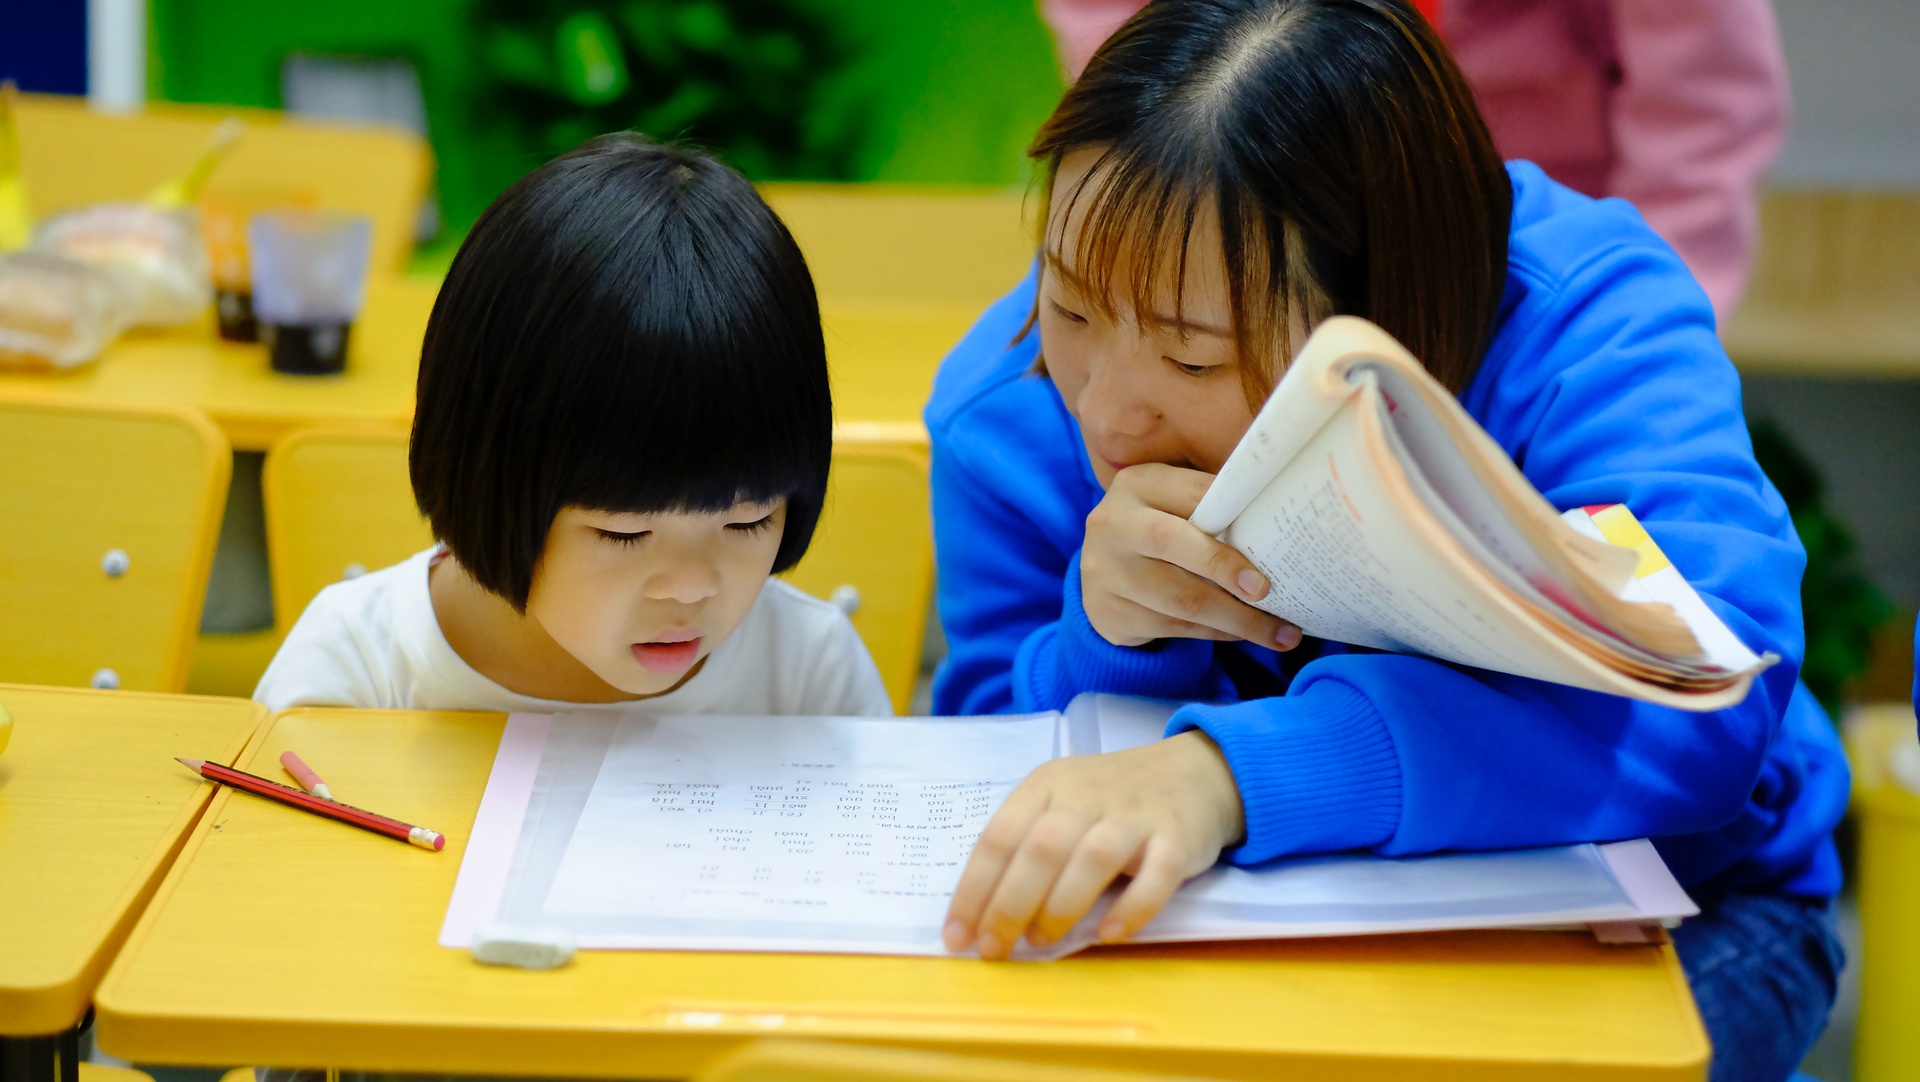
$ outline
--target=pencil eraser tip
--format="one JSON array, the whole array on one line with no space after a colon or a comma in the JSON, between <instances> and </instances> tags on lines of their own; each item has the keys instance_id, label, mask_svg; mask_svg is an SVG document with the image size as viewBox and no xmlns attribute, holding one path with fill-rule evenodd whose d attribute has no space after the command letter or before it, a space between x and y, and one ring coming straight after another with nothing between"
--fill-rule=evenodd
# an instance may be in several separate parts
<instances>
[{"instance_id":1,"label":"pencil eraser tip","mask_svg":"<svg viewBox=\"0 0 1920 1082\"><path fill-rule=\"evenodd\" d=\"M435 834L432 847L434 851L438 852L444 849L445 841L444 835Z\"/></svg>"},{"instance_id":2,"label":"pencil eraser tip","mask_svg":"<svg viewBox=\"0 0 1920 1082\"><path fill-rule=\"evenodd\" d=\"M577 950L573 935L562 929L494 924L474 933L470 949L474 958L481 963L539 970L555 968L569 964Z\"/></svg>"}]
</instances>

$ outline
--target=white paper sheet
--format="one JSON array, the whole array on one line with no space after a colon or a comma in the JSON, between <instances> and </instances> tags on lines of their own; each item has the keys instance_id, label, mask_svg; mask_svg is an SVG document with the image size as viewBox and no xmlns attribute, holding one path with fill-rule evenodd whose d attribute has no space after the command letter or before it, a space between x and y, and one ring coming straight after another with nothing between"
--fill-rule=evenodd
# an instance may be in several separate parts
<instances>
[{"instance_id":1,"label":"white paper sheet","mask_svg":"<svg viewBox=\"0 0 1920 1082\"><path fill-rule=\"evenodd\" d=\"M494 922L566 929L585 947L781 951L945 955L938 933L951 892L977 833L1020 777L1056 754L1120 750L1156 740L1177 704L1089 694L1061 714L972 719L674 718L516 715L510 719L442 931L442 945L465 948L478 928ZM1502 853L1454 854L1398 860L1350 854L1290 861L1255 870L1220 867L1191 882L1138 939L1164 942L1672 919L1695 911L1649 844L1641 841ZM1058 957L1088 945L1097 914L1061 943L1020 957Z\"/></svg>"},{"instance_id":2,"label":"white paper sheet","mask_svg":"<svg viewBox=\"0 0 1920 1082\"><path fill-rule=\"evenodd\" d=\"M616 916L635 921L751 921L781 935L788 925L853 925L863 929L937 930L962 866L981 828L1021 777L1054 755L1056 715L986 724L923 724L847 719L635 718L621 723L544 905L547 913Z\"/></svg>"}]
</instances>

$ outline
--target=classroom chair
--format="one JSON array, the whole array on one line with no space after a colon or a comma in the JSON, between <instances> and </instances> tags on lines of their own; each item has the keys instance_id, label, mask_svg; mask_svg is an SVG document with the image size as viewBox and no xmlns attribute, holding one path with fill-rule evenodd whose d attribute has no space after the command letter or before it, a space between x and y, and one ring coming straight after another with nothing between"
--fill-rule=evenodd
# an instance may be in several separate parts
<instances>
[{"instance_id":1,"label":"classroom chair","mask_svg":"<svg viewBox=\"0 0 1920 1082\"><path fill-rule=\"evenodd\" d=\"M184 690L231 470L228 442L203 414L185 408L55 404L0 396L0 604L0 681L165 691Z\"/></svg>"},{"instance_id":2,"label":"classroom chair","mask_svg":"<svg viewBox=\"0 0 1920 1082\"><path fill-rule=\"evenodd\" d=\"M785 577L803 590L841 603L873 656L897 712L907 712L919 671L934 576L928 454L924 429L915 424L836 424L833 467L823 513L807 555Z\"/></svg>"},{"instance_id":3,"label":"classroom chair","mask_svg":"<svg viewBox=\"0 0 1920 1082\"><path fill-rule=\"evenodd\" d=\"M129 1067L116 1067L82 1062L77 1065L77 1082L153 1082L152 1076L144 1071Z\"/></svg>"},{"instance_id":4,"label":"classroom chair","mask_svg":"<svg viewBox=\"0 0 1920 1082\"><path fill-rule=\"evenodd\" d=\"M880 184L776 183L761 186L763 196L786 224L804 254L824 306L847 300L955 304L976 314L1019 282L1034 258L1036 246L1032 217L1039 206L1021 189L909 186Z\"/></svg>"},{"instance_id":5,"label":"classroom chair","mask_svg":"<svg viewBox=\"0 0 1920 1082\"><path fill-rule=\"evenodd\" d=\"M897 710L907 708L918 673L933 572L925 433L917 424L857 424L836 426L835 463L823 515L807 557L787 577L805 591L842 603L874 656ZM285 438L268 453L262 478L276 627L282 637L311 600L325 585L398 562L433 541L413 502L407 467L407 433L395 430L306 429Z\"/></svg>"},{"instance_id":6,"label":"classroom chair","mask_svg":"<svg viewBox=\"0 0 1920 1082\"><path fill-rule=\"evenodd\" d=\"M1101 1068L1060 1066L977 1056L858 1045L786 1040L759 1040L727 1056L696 1076L695 1082L979 1082L990 1079L994 1082L1202 1082L1194 1077Z\"/></svg>"},{"instance_id":7,"label":"classroom chair","mask_svg":"<svg viewBox=\"0 0 1920 1082\"><path fill-rule=\"evenodd\" d=\"M89 108L84 98L23 93L16 113L23 175L32 211L38 216L93 202L141 200L159 185L178 178L201 153L215 127L229 115L246 121L245 135L213 172L208 193L266 188L310 195L319 206L365 214L374 221L370 265L377 272L399 272L411 257L418 214L432 168L430 153L419 135L394 127L323 122L262 109L154 103L133 114L102 113Z\"/></svg>"},{"instance_id":8,"label":"classroom chair","mask_svg":"<svg viewBox=\"0 0 1920 1082\"><path fill-rule=\"evenodd\" d=\"M431 531L415 505L407 465L408 432L402 429L310 429L299 430L277 442L266 456L261 479L276 636L283 638L316 594L325 586L400 562L433 543Z\"/></svg>"},{"instance_id":9,"label":"classroom chair","mask_svg":"<svg viewBox=\"0 0 1920 1082\"><path fill-rule=\"evenodd\" d=\"M1903 1082L1920 1077L1920 932L1913 915L1920 910L1920 742L1916 742L1914 712L1908 703L1862 706L1851 713L1845 726L1846 743L1854 773L1853 809L1858 825L1858 866L1854 881L1866 952L1849 964L1861 965L1861 998L1853 1048L1853 1078L1858 1082Z\"/></svg>"},{"instance_id":10,"label":"classroom chair","mask_svg":"<svg viewBox=\"0 0 1920 1082\"><path fill-rule=\"evenodd\" d=\"M831 381L835 416L844 421L917 423L930 396L938 365L979 316L983 306L950 301L837 300L823 303L821 317Z\"/></svg>"}]
</instances>

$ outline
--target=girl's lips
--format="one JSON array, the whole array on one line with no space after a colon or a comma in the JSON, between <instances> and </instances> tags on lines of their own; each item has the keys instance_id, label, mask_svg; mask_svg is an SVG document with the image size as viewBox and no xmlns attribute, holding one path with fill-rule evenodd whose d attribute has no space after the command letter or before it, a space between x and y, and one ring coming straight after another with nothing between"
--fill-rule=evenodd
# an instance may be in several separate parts
<instances>
[{"instance_id":1,"label":"girl's lips","mask_svg":"<svg viewBox=\"0 0 1920 1082\"><path fill-rule=\"evenodd\" d=\"M669 674L684 671L697 659L702 639L697 636L686 640L670 642L658 641L632 644L631 651L636 661L648 671L661 674Z\"/></svg>"}]
</instances>

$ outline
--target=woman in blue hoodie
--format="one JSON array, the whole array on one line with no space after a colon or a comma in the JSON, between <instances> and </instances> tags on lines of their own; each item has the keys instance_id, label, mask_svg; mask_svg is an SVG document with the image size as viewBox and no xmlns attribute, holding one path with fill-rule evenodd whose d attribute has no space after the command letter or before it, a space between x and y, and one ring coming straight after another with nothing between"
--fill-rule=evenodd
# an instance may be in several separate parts
<instances>
[{"instance_id":1,"label":"woman in blue hoodie","mask_svg":"<svg viewBox=\"0 0 1920 1082\"><path fill-rule=\"evenodd\" d=\"M1184 878L1223 858L1244 865L1296 854L1360 848L1391 855L1650 837L1705 911L1675 934L1716 1051L1714 1078L1784 1079L1824 1025L1840 960L1827 905L1840 880L1830 833L1845 807L1848 773L1828 719L1797 681L1803 553L1781 499L1755 463L1743 423L1737 376L1716 339L1710 303L1679 260L1627 203L1578 196L1526 163L1501 164L1461 76L1431 30L1404 0L1158 0L1113 35L1045 124L1031 149L1047 181L1042 253L1030 278L987 312L942 366L929 407L940 606L951 651L934 687L940 713L1056 709L1084 690L1184 699L1159 745L1049 764L1017 789L983 834L952 902L946 942L991 956L1062 935L1117 877L1131 879L1098 928L1110 940L1140 928ZM1185 520L1311 326L1341 312L1372 319L1420 356L1556 507L1624 502L1719 615L1750 647L1782 656L1739 707L1702 715L1422 658L1320 643L1247 604L1268 588L1250 563Z\"/></svg>"}]
</instances>

